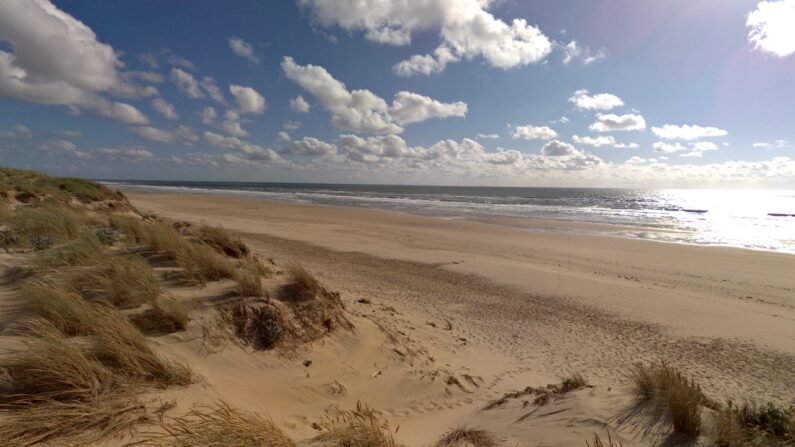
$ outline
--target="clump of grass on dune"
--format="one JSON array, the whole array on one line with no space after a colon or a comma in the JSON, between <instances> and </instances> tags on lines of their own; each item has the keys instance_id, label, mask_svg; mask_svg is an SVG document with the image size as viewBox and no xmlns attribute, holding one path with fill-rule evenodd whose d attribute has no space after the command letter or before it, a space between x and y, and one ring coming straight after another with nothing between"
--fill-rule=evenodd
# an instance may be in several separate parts
<instances>
[{"instance_id":1,"label":"clump of grass on dune","mask_svg":"<svg viewBox=\"0 0 795 447\"><path fill-rule=\"evenodd\" d=\"M778 407L771 403L764 405L759 405L747 403L740 407L729 402L727 406L717 413L713 433L716 445L720 447L761 446L776 446L795 445L795 409Z\"/></svg>"},{"instance_id":2,"label":"clump of grass on dune","mask_svg":"<svg viewBox=\"0 0 795 447\"><path fill-rule=\"evenodd\" d=\"M395 438L387 422L379 419L374 410L358 401L356 409L351 411L345 411L337 409L326 414L320 425L324 433L315 439L322 443L337 447L400 447L401 445Z\"/></svg>"},{"instance_id":3,"label":"clump of grass on dune","mask_svg":"<svg viewBox=\"0 0 795 447\"><path fill-rule=\"evenodd\" d=\"M82 232L83 218L79 213L65 206L46 205L48 206L18 206L9 220L9 226L17 244L23 247L41 250L49 248L54 245L72 240L80 236Z\"/></svg>"},{"instance_id":4,"label":"clump of grass on dune","mask_svg":"<svg viewBox=\"0 0 795 447\"><path fill-rule=\"evenodd\" d=\"M292 447L296 446L272 421L261 418L257 415L236 410L225 403L221 402L213 406L196 408L183 417L171 418L161 426L164 433L148 433L135 445L165 447ZM356 446L365 447L362 443Z\"/></svg>"},{"instance_id":5,"label":"clump of grass on dune","mask_svg":"<svg viewBox=\"0 0 795 447\"><path fill-rule=\"evenodd\" d=\"M108 215L108 225L112 228L121 231L124 235L124 241L132 245L137 245L145 243L147 239L145 229L139 218L117 215Z\"/></svg>"},{"instance_id":6,"label":"clump of grass on dune","mask_svg":"<svg viewBox=\"0 0 795 447\"><path fill-rule=\"evenodd\" d=\"M575 374L565 378L559 383L553 384L549 384L543 387L535 387L529 386L522 390L505 394L502 398L492 401L483 409L487 410L495 408L503 404L509 400L531 395L535 396L532 404L541 406L553 401L570 392L576 390L589 386L581 374Z\"/></svg>"},{"instance_id":7,"label":"clump of grass on dune","mask_svg":"<svg viewBox=\"0 0 795 447\"><path fill-rule=\"evenodd\" d=\"M10 378L10 391L3 396L4 404L13 407L29 406L41 401L66 401L91 402L110 389L112 378L109 371L82 350L77 344L71 343L55 325L42 318L35 318L24 324L20 329L24 334L23 347L2 358L2 366L7 372Z\"/></svg>"},{"instance_id":8,"label":"clump of grass on dune","mask_svg":"<svg viewBox=\"0 0 795 447\"><path fill-rule=\"evenodd\" d=\"M277 310L268 302L247 303L242 301L231 306L224 314L226 318L232 325L237 336L250 344L256 349L269 349L275 346L286 332L285 324Z\"/></svg>"},{"instance_id":9,"label":"clump of grass on dune","mask_svg":"<svg viewBox=\"0 0 795 447\"><path fill-rule=\"evenodd\" d=\"M316 278L300 265L294 265L289 267L289 272L290 278L289 282L282 287L280 295L285 301L296 302L312 300L320 293L322 288Z\"/></svg>"},{"instance_id":10,"label":"clump of grass on dune","mask_svg":"<svg viewBox=\"0 0 795 447\"><path fill-rule=\"evenodd\" d=\"M245 268L237 271L235 278L238 284L237 289L238 295L242 297L267 297L268 295L267 291L263 288L261 280L261 275L256 271Z\"/></svg>"},{"instance_id":11,"label":"clump of grass on dune","mask_svg":"<svg viewBox=\"0 0 795 447\"><path fill-rule=\"evenodd\" d=\"M493 447L497 445L497 441L491 433L485 430L470 428L462 425L451 430L441 437L433 447Z\"/></svg>"},{"instance_id":12,"label":"clump of grass on dune","mask_svg":"<svg viewBox=\"0 0 795 447\"><path fill-rule=\"evenodd\" d=\"M233 238L222 226L212 227L207 225L203 225L199 228L198 235L198 239L205 244L212 248L220 254L235 258L243 258L248 256L250 252L245 243L238 238Z\"/></svg>"},{"instance_id":13,"label":"clump of grass on dune","mask_svg":"<svg viewBox=\"0 0 795 447\"><path fill-rule=\"evenodd\" d=\"M600 438L598 434L594 433L593 439L592 440L593 444L586 439L586 447L623 447L622 441L618 440L614 440L608 430L607 437L607 442L605 442Z\"/></svg>"},{"instance_id":14,"label":"clump of grass on dune","mask_svg":"<svg viewBox=\"0 0 795 447\"><path fill-rule=\"evenodd\" d=\"M98 317L98 322L92 334L94 343L94 354L101 363L113 369L116 373L134 380L142 381L161 386L174 385L186 385L191 382L192 376L190 369L183 365L167 360L153 351L148 344L145 336L125 317L115 309L103 307L97 309Z\"/></svg>"},{"instance_id":15,"label":"clump of grass on dune","mask_svg":"<svg viewBox=\"0 0 795 447\"><path fill-rule=\"evenodd\" d=\"M105 255L101 244L96 235L88 233L84 233L81 237L65 244L46 251L37 259L38 264L43 267L58 267L81 266L95 265L101 262Z\"/></svg>"},{"instance_id":16,"label":"clump of grass on dune","mask_svg":"<svg viewBox=\"0 0 795 447\"><path fill-rule=\"evenodd\" d=\"M179 331L185 330L189 320L188 311L181 302L170 296L161 296L156 299L151 308L141 313L130 316L130 321L145 334L167 334Z\"/></svg>"},{"instance_id":17,"label":"clump of grass on dune","mask_svg":"<svg viewBox=\"0 0 795 447\"><path fill-rule=\"evenodd\" d=\"M688 379L677 369L665 363L646 365L638 362L631 369L629 375L635 387L635 393L641 400L655 403L665 408L675 432L694 437L698 436L701 430L701 414L700 409L701 405L715 406L706 396L694 381Z\"/></svg>"},{"instance_id":18,"label":"clump of grass on dune","mask_svg":"<svg viewBox=\"0 0 795 447\"><path fill-rule=\"evenodd\" d=\"M138 255L107 255L101 265L91 270L77 273L72 276L72 282L85 296L93 300L101 300L122 309L135 308L145 303L154 303L156 299L161 293L159 284L150 265Z\"/></svg>"},{"instance_id":19,"label":"clump of grass on dune","mask_svg":"<svg viewBox=\"0 0 795 447\"><path fill-rule=\"evenodd\" d=\"M64 334L70 336L82 336L90 333L95 322L95 310L93 306L79 295L74 289L51 281L35 280L23 284L20 289L21 294L35 313L46 320Z\"/></svg>"}]
</instances>

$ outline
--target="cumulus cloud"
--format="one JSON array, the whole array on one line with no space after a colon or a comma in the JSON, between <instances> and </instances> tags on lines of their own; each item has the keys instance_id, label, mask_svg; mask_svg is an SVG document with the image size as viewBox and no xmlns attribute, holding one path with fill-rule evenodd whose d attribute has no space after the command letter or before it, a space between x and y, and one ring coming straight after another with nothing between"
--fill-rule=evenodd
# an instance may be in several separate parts
<instances>
[{"instance_id":1,"label":"cumulus cloud","mask_svg":"<svg viewBox=\"0 0 795 447\"><path fill-rule=\"evenodd\" d=\"M290 99L290 107L294 112L303 113L308 113L310 110L310 106L308 102L303 98L304 97L300 95L295 98Z\"/></svg>"},{"instance_id":2,"label":"cumulus cloud","mask_svg":"<svg viewBox=\"0 0 795 447\"><path fill-rule=\"evenodd\" d=\"M199 115L203 124L208 125L213 125L218 118L218 114L216 110L210 106L206 106Z\"/></svg>"},{"instance_id":3,"label":"cumulus cloud","mask_svg":"<svg viewBox=\"0 0 795 447\"><path fill-rule=\"evenodd\" d=\"M95 153L110 159L121 159L133 161L139 161L153 159L155 158L154 154L145 148L138 146L132 147L113 147L99 148L94 151Z\"/></svg>"},{"instance_id":4,"label":"cumulus cloud","mask_svg":"<svg viewBox=\"0 0 795 447\"><path fill-rule=\"evenodd\" d=\"M179 142L188 145L194 145L199 139L195 132L188 126L181 125L176 128L171 130L162 129L149 126L135 127L130 130L141 138L142 138L163 143L174 143Z\"/></svg>"},{"instance_id":5,"label":"cumulus cloud","mask_svg":"<svg viewBox=\"0 0 795 447\"><path fill-rule=\"evenodd\" d=\"M241 38L235 37L231 37L228 42L231 50L237 55L247 60L252 63L257 64L260 62L260 58L255 52L251 44Z\"/></svg>"},{"instance_id":6,"label":"cumulus cloud","mask_svg":"<svg viewBox=\"0 0 795 447\"><path fill-rule=\"evenodd\" d=\"M598 132L627 131L643 131L646 127L646 123L644 117L638 114L626 114L622 115L610 114L600 114L596 115L597 121L589 126L590 130Z\"/></svg>"},{"instance_id":7,"label":"cumulus cloud","mask_svg":"<svg viewBox=\"0 0 795 447\"><path fill-rule=\"evenodd\" d=\"M655 142L652 147L655 152L662 153L670 153L679 152L687 150L688 148L677 142L675 143Z\"/></svg>"},{"instance_id":8,"label":"cumulus cloud","mask_svg":"<svg viewBox=\"0 0 795 447\"><path fill-rule=\"evenodd\" d=\"M158 97L152 100L152 107L159 113L163 116L168 119L178 119L179 117L173 105L163 99Z\"/></svg>"},{"instance_id":9,"label":"cumulus cloud","mask_svg":"<svg viewBox=\"0 0 795 447\"><path fill-rule=\"evenodd\" d=\"M102 116L130 123L148 121L142 113L129 104L110 101L100 95L106 92L127 97L150 96L157 92L154 88L137 86L129 81L130 77L117 69L123 65L112 47L98 41L94 32L84 24L55 6L48 0L8 0L0 3L0 40L10 44L11 51L0 48L0 98L43 104L68 106L74 111L85 109L92 110Z\"/></svg>"},{"instance_id":10,"label":"cumulus cloud","mask_svg":"<svg viewBox=\"0 0 795 447\"><path fill-rule=\"evenodd\" d=\"M285 142L287 142L291 141L291 137L290 136L287 132L283 131L279 131L277 134L277 140Z\"/></svg>"},{"instance_id":11,"label":"cumulus cloud","mask_svg":"<svg viewBox=\"0 0 795 447\"><path fill-rule=\"evenodd\" d=\"M557 132L547 126L540 126L527 125L523 126L517 126L512 134L512 139L539 140L544 140L557 137Z\"/></svg>"},{"instance_id":12,"label":"cumulus cloud","mask_svg":"<svg viewBox=\"0 0 795 447\"><path fill-rule=\"evenodd\" d=\"M606 111L624 105L623 101L618 96L607 93L602 93L591 95L588 94L588 90L583 89L575 91L573 95L569 98L569 102L573 103L578 110L593 110Z\"/></svg>"},{"instance_id":13,"label":"cumulus cloud","mask_svg":"<svg viewBox=\"0 0 795 447\"><path fill-rule=\"evenodd\" d=\"M393 101L390 107L390 115L397 124L404 125L419 122L435 118L462 117L466 115L468 109L466 103L462 102L448 103L444 103L425 96L410 92L405 91L401 91L394 95Z\"/></svg>"},{"instance_id":14,"label":"cumulus cloud","mask_svg":"<svg viewBox=\"0 0 795 447\"><path fill-rule=\"evenodd\" d=\"M762 1L758 3L756 9L748 15L746 25L749 29L748 39L755 49L772 54L779 57L785 57L795 53L795 0L780 0L776 1Z\"/></svg>"},{"instance_id":15,"label":"cumulus cloud","mask_svg":"<svg viewBox=\"0 0 795 447\"><path fill-rule=\"evenodd\" d=\"M312 137L305 137L299 140L293 141L290 150L292 154L301 156L320 157L330 156L337 153L337 149L336 145L325 142Z\"/></svg>"},{"instance_id":16,"label":"cumulus cloud","mask_svg":"<svg viewBox=\"0 0 795 447\"><path fill-rule=\"evenodd\" d=\"M225 104L226 102L222 92L212 77L206 76L200 81L195 78L192 74L180 68L172 68L171 73L171 78L181 92L192 99L200 99L208 96L215 101L221 104Z\"/></svg>"},{"instance_id":17,"label":"cumulus cloud","mask_svg":"<svg viewBox=\"0 0 795 447\"><path fill-rule=\"evenodd\" d=\"M464 102L444 103L415 93L402 91L395 94L391 106L382 98L367 90L358 90L348 91L344 84L331 76L323 67L312 65L299 66L291 57L285 57L282 63L282 68L286 76L317 98L323 108L331 113L333 124L340 129L371 133L401 133L404 125L433 118L442 118L454 116L466 116L467 106Z\"/></svg>"},{"instance_id":18,"label":"cumulus cloud","mask_svg":"<svg viewBox=\"0 0 795 447\"><path fill-rule=\"evenodd\" d=\"M6 130L0 131L0 139L8 139L29 138L33 136L33 132L27 127L20 124L18 124L13 126L11 130Z\"/></svg>"},{"instance_id":19,"label":"cumulus cloud","mask_svg":"<svg viewBox=\"0 0 795 447\"><path fill-rule=\"evenodd\" d=\"M324 0L298 0L302 8L309 10L314 23L323 27L338 26L349 31L363 31L366 39L383 44L396 45L408 45L413 33L438 29L441 43L431 55L416 55L394 67L394 72L400 75L429 74L441 72L448 63L466 59L481 58L492 66L504 69L540 62L551 52L552 42L536 27L528 24L525 19L515 19L510 22L500 20L486 10L492 2L480 0L433 0L418 2L395 0L388 1L378 0L331 2Z\"/></svg>"},{"instance_id":20,"label":"cumulus cloud","mask_svg":"<svg viewBox=\"0 0 795 447\"><path fill-rule=\"evenodd\" d=\"M266 107L266 101L264 97L251 87L247 87L233 84L228 87L235 100L237 105L237 110L242 114L259 114L263 113Z\"/></svg>"},{"instance_id":21,"label":"cumulus cloud","mask_svg":"<svg viewBox=\"0 0 795 447\"><path fill-rule=\"evenodd\" d=\"M666 124L661 127L652 127L652 132L660 138L670 140L684 140L689 141L712 137L720 137L729 134L726 130L715 127L704 127L696 125L682 125L682 126Z\"/></svg>"},{"instance_id":22,"label":"cumulus cloud","mask_svg":"<svg viewBox=\"0 0 795 447\"><path fill-rule=\"evenodd\" d=\"M615 138L612 136L601 136L593 137L587 136L581 137L577 135L572 135L572 141L576 143L596 147L611 145L611 146L616 144Z\"/></svg>"},{"instance_id":23,"label":"cumulus cloud","mask_svg":"<svg viewBox=\"0 0 795 447\"><path fill-rule=\"evenodd\" d=\"M569 64L575 61L580 61L583 65L588 65L605 58L607 55L605 50L601 49L597 51L593 51L589 48L580 46L574 39L567 44L558 44L563 54L563 58L562 60L563 64Z\"/></svg>"},{"instance_id":24,"label":"cumulus cloud","mask_svg":"<svg viewBox=\"0 0 795 447\"><path fill-rule=\"evenodd\" d=\"M284 160L274 150L251 143L232 136L224 136L213 132L205 131L204 136L205 140L212 145L217 147L236 151L242 154L247 160L254 161L261 163L277 163Z\"/></svg>"},{"instance_id":25,"label":"cumulus cloud","mask_svg":"<svg viewBox=\"0 0 795 447\"><path fill-rule=\"evenodd\" d=\"M701 141L703 142L698 142L694 143L691 147L696 151L702 152L707 151L711 151L718 150L718 146L715 143L706 141Z\"/></svg>"}]
</instances>

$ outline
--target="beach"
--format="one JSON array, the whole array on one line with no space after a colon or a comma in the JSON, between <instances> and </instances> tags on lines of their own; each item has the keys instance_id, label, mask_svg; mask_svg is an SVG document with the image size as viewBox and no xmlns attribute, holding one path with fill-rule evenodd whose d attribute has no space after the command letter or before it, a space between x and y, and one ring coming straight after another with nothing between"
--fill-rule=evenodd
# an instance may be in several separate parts
<instances>
[{"instance_id":1,"label":"beach","mask_svg":"<svg viewBox=\"0 0 795 447\"><path fill-rule=\"evenodd\" d=\"M279 203L218 195L131 193L128 198L141 211L180 221L218 225L241 237L260 257L277 259L278 265L301 263L331 290L338 291L351 312L369 322L359 335L375 334L372 324L399 339L398 358L417 351L424 360L387 368L380 348L359 341L356 350L314 353L363 363L356 366L325 366L316 359L313 373L347 390L341 396L316 402L317 385L293 383L286 389L253 389L238 378L218 393L245 408L259 409L305 436L307 429L295 414L307 414L307 403L318 412L331 402L350 406L360 399L384 412L400 429L409 446L436 437L451 420L473 419L488 425L488 418L477 411L486 403L508 391L553 382L569 374L580 373L594 386L605 415L618 404L609 392L627 385L626 370L633 362L664 361L679 367L717 398L748 399L791 405L795 378L795 256L774 252L677 244L590 235L575 231L547 231L554 222L538 222L541 232L493 223L468 222L352 208ZM440 370L460 379L461 393L418 388L429 360ZM555 445L571 445L561 429ZM207 376L225 376L209 366ZM532 430L550 429L541 420ZM367 348L378 352L368 358Z\"/></svg>"}]
</instances>

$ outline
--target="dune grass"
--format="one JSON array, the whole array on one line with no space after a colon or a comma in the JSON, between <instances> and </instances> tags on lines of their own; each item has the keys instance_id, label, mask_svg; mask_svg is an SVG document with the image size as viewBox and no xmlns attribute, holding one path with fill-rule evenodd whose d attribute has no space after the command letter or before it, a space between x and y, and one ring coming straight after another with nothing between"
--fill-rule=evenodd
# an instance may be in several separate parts
<instances>
[{"instance_id":1,"label":"dune grass","mask_svg":"<svg viewBox=\"0 0 795 447\"><path fill-rule=\"evenodd\" d=\"M104 256L103 248L96 235L89 233L85 233L78 238L62 245L50 249L44 252L37 259L37 264L41 267L57 267L86 266L99 264Z\"/></svg>"},{"instance_id":2,"label":"dune grass","mask_svg":"<svg viewBox=\"0 0 795 447\"><path fill-rule=\"evenodd\" d=\"M48 204L37 206L19 206L13 213L9 213L6 218L13 240L9 240L9 245L16 245L23 248L31 248L35 250L43 250L58 244L72 240L80 236L83 231L84 217L69 207Z\"/></svg>"},{"instance_id":3,"label":"dune grass","mask_svg":"<svg viewBox=\"0 0 795 447\"><path fill-rule=\"evenodd\" d=\"M623 447L622 441L618 440L613 440L612 436L608 430L607 435L607 440L606 442L601 439L597 433L594 433L593 438L590 443L587 439L586 441L586 447Z\"/></svg>"},{"instance_id":4,"label":"dune grass","mask_svg":"<svg viewBox=\"0 0 795 447\"><path fill-rule=\"evenodd\" d=\"M20 288L20 293L27 303L37 315L45 319L62 333L68 336L84 336L90 334L95 320L95 311L93 306L71 287L52 281L35 279L23 284Z\"/></svg>"},{"instance_id":5,"label":"dune grass","mask_svg":"<svg viewBox=\"0 0 795 447\"><path fill-rule=\"evenodd\" d=\"M73 178L52 177L38 172L6 168L0 168L0 190L13 191L17 193L40 198L47 197L53 198L63 201L68 201L73 198L85 203L104 200L119 200L123 198L122 194L103 185L83 179Z\"/></svg>"},{"instance_id":6,"label":"dune grass","mask_svg":"<svg viewBox=\"0 0 795 447\"><path fill-rule=\"evenodd\" d=\"M150 335L156 335L167 334L179 331L185 330L189 320L188 311L182 303L170 296L161 296L156 299L151 308L143 312L136 314L130 316L130 321L145 334Z\"/></svg>"},{"instance_id":7,"label":"dune grass","mask_svg":"<svg viewBox=\"0 0 795 447\"><path fill-rule=\"evenodd\" d=\"M522 390L505 394L503 397L489 403L483 410L487 410L495 408L503 404L509 400L531 395L535 396L532 404L542 406L572 391L580 389L589 386L581 374L574 374L565 378L559 383L553 384L549 384L543 387L535 387L529 386Z\"/></svg>"},{"instance_id":8,"label":"dune grass","mask_svg":"<svg viewBox=\"0 0 795 447\"><path fill-rule=\"evenodd\" d=\"M198 237L200 241L214 249L217 253L234 258L244 258L249 255L250 251L246 244L238 238L233 238L222 226L212 227L207 225L203 225L199 228Z\"/></svg>"},{"instance_id":9,"label":"dune grass","mask_svg":"<svg viewBox=\"0 0 795 447\"><path fill-rule=\"evenodd\" d=\"M693 381L688 379L677 369L663 362L664 363L647 365L638 362L631 369L629 375L635 387L634 392L639 399L655 403L665 408L675 432L693 437L698 436L701 431L701 414L700 407L704 405L715 406L704 394L699 386Z\"/></svg>"},{"instance_id":10,"label":"dune grass","mask_svg":"<svg viewBox=\"0 0 795 447\"><path fill-rule=\"evenodd\" d=\"M398 447L402 445L395 438L387 422L379 419L376 415L374 410L358 401L356 408L350 412L337 409L328 412L321 422L320 426L324 433L317 437L316 440L337 447Z\"/></svg>"},{"instance_id":11,"label":"dune grass","mask_svg":"<svg viewBox=\"0 0 795 447\"><path fill-rule=\"evenodd\" d=\"M161 292L159 283L150 265L139 256L132 254L117 254L115 255L97 255L97 258L102 257L100 265L87 271L81 271L71 275L71 282L75 288L79 290L83 296L94 301L102 301L122 309L136 308L145 303L154 303Z\"/></svg>"},{"instance_id":12,"label":"dune grass","mask_svg":"<svg viewBox=\"0 0 795 447\"><path fill-rule=\"evenodd\" d=\"M296 446L272 421L262 418L255 414L243 412L235 409L222 401L213 406L195 408L185 416L181 417L171 418L161 425L162 433L147 433L134 445L164 447L292 447Z\"/></svg>"},{"instance_id":13,"label":"dune grass","mask_svg":"<svg viewBox=\"0 0 795 447\"><path fill-rule=\"evenodd\" d=\"M493 447L497 446L497 442L494 436L486 430L470 428L466 426L461 426L452 429L442 436L434 445L434 447Z\"/></svg>"},{"instance_id":14,"label":"dune grass","mask_svg":"<svg viewBox=\"0 0 795 447\"><path fill-rule=\"evenodd\" d=\"M121 231L125 236L123 240L130 245L139 245L144 243L147 241L147 237L144 226L139 218L128 216L114 215L112 214L108 216L108 225L112 228Z\"/></svg>"},{"instance_id":15,"label":"dune grass","mask_svg":"<svg viewBox=\"0 0 795 447\"><path fill-rule=\"evenodd\" d=\"M713 433L715 444L719 447L762 446L778 446L795 445L795 409L779 407L771 403L761 405L747 403L742 406L736 406L730 401L726 407L717 412Z\"/></svg>"},{"instance_id":16,"label":"dune grass","mask_svg":"<svg viewBox=\"0 0 795 447\"><path fill-rule=\"evenodd\" d=\"M289 276L289 282L284 285L280 291L280 298L289 302L296 302L312 300L320 293L322 288L316 278L304 268L299 265L293 265L288 268Z\"/></svg>"},{"instance_id":17,"label":"dune grass","mask_svg":"<svg viewBox=\"0 0 795 447\"><path fill-rule=\"evenodd\" d=\"M273 348L281 339L286 332L285 324L281 316L272 305L265 301L255 302L247 302L241 301L234 304L224 312L224 316L234 329L236 336L258 349L265 350Z\"/></svg>"},{"instance_id":18,"label":"dune grass","mask_svg":"<svg viewBox=\"0 0 795 447\"><path fill-rule=\"evenodd\" d=\"M267 291L262 287L261 276L257 271L253 271L247 268L237 270L235 278L238 284L236 289L239 296L244 297L267 297L268 295Z\"/></svg>"}]
</instances>

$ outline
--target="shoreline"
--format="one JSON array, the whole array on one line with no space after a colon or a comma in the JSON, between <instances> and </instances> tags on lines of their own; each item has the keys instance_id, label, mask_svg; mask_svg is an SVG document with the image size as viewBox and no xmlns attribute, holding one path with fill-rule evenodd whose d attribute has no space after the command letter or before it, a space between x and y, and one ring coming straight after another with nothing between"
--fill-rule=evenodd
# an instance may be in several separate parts
<instances>
[{"instance_id":1,"label":"shoreline","mask_svg":"<svg viewBox=\"0 0 795 447\"><path fill-rule=\"evenodd\" d=\"M423 217L453 221L471 222L498 225L534 232L548 232L646 241L667 244L685 245L699 247L709 247L726 248L795 255L795 247L791 250L727 244L728 243L698 242L676 239L676 235L687 235L692 233L685 230L652 226L634 226L618 223L601 222L573 219L519 216L503 214L474 213L458 216L389 209L372 207L282 200L270 197L259 197L247 190L203 190L188 188L178 191L164 191L143 185L129 185L121 183L105 182L111 186L130 194L162 194L216 196L275 203L361 210ZM647 237L629 233L658 233L658 237ZM663 233L671 238L662 237Z\"/></svg>"},{"instance_id":2,"label":"shoreline","mask_svg":"<svg viewBox=\"0 0 795 447\"><path fill-rule=\"evenodd\" d=\"M511 286L535 295L562 297L634 320L657 325L674 335L736 340L789 354L795 354L795 298L795 280L789 272L795 271L795 257L788 254L728 247L712 247L623 238L549 232L535 232L497 225L352 208L285 203L217 195L191 195L195 200L186 201L183 194L129 193L132 202L144 211L150 210L166 217L220 224L229 230L248 235L261 234L306 243L341 252L357 252L382 258L441 266L452 272L478 275L498 284Z\"/></svg>"}]
</instances>

